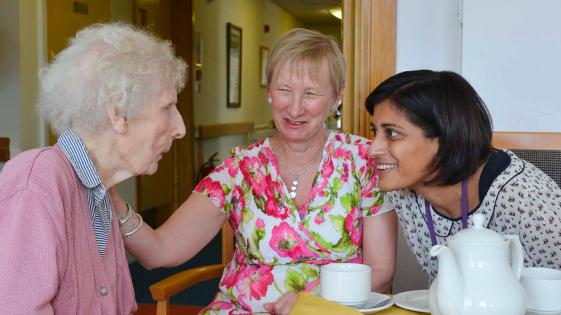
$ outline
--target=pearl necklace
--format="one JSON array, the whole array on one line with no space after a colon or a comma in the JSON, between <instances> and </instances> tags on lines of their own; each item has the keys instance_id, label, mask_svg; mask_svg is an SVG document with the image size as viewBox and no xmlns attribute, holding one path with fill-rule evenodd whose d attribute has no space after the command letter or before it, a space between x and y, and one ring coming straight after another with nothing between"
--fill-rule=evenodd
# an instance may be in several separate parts
<instances>
[{"instance_id":1,"label":"pearl necklace","mask_svg":"<svg viewBox=\"0 0 561 315\"><path fill-rule=\"evenodd\" d=\"M308 162L306 166L303 170L299 172L292 170L287 167L286 169L289 173L293 175L294 178L291 183L290 188L289 194L292 199L296 199L295 198L297 194L297 189L300 182L300 177L309 171L323 151L326 142L329 137L329 131L322 145L319 150L316 154L313 159ZM278 150L278 153L280 153L280 150Z\"/></svg>"},{"instance_id":2,"label":"pearl necklace","mask_svg":"<svg viewBox=\"0 0 561 315\"><path fill-rule=\"evenodd\" d=\"M312 164L310 163L304 170L300 172L296 172L287 168L287 172L288 171L295 177L290 187L290 191L289 193L292 199L293 199L296 197L297 191L296 193L299 183L299 178L308 171Z\"/></svg>"}]
</instances>

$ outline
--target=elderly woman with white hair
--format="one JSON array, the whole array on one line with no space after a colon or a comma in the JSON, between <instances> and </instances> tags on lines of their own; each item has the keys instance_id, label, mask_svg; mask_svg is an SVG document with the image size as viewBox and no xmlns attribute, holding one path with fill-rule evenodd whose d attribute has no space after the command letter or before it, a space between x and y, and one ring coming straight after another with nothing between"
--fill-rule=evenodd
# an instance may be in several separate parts
<instances>
[{"instance_id":1,"label":"elderly woman with white hair","mask_svg":"<svg viewBox=\"0 0 561 315\"><path fill-rule=\"evenodd\" d=\"M143 225L139 214L120 217L113 210L109 190L119 182L136 175L154 173L163 154L169 150L174 140L185 136L185 126L176 106L178 92L184 87L185 63L175 55L170 43L124 24L98 24L79 31L67 47L41 72L40 112L59 136L56 145L23 152L7 163L0 176L0 268L2 272L0 314L130 314L137 310L122 239L134 234Z\"/></svg>"}]
</instances>

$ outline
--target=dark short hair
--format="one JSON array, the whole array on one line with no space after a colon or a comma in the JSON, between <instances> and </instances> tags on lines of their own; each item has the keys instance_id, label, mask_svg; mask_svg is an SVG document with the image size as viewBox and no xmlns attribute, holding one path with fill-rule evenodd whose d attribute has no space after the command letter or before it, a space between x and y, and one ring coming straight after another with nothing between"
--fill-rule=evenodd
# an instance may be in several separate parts
<instances>
[{"instance_id":1,"label":"dark short hair","mask_svg":"<svg viewBox=\"0 0 561 315\"><path fill-rule=\"evenodd\" d=\"M492 121L486 105L471 85L461 76L453 72L445 71L418 70L399 73L387 79L374 89L367 98L365 104L367 110L372 115L376 106L385 100L389 100L394 107L405 115L406 119L414 125L422 129L424 136L431 139L438 138L439 144L439 149L429 167L436 175L425 183L437 185L448 185L455 184L475 173L477 169L489 156L492 150Z\"/></svg>"}]
</instances>

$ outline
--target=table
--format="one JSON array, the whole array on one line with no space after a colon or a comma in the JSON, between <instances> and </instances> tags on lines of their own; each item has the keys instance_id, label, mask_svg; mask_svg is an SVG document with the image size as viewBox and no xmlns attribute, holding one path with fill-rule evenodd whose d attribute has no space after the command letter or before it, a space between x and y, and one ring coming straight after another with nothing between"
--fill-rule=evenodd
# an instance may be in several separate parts
<instances>
[{"instance_id":1,"label":"table","mask_svg":"<svg viewBox=\"0 0 561 315\"><path fill-rule=\"evenodd\" d=\"M325 313L330 314L356 314L357 310L350 307L331 302L309 293L304 293L299 296L290 313L292 315L323 314ZM364 314L383 315L427 315L428 313L417 312L404 309L394 305L386 309L377 312L367 313Z\"/></svg>"}]
</instances>

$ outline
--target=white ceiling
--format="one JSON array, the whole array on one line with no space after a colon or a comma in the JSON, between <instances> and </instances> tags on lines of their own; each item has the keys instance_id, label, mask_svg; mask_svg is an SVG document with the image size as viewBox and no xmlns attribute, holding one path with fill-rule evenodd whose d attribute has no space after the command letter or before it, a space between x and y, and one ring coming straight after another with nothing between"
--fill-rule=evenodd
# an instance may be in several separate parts
<instances>
[{"instance_id":1,"label":"white ceiling","mask_svg":"<svg viewBox=\"0 0 561 315\"><path fill-rule=\"evenodd\" d=\"M304 23L309 25L312 24L340 24L340 20L332 16L328 11L330 8L341 7L341 0L270 0Z\"/></svg>"}]
</instances>

